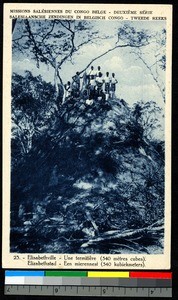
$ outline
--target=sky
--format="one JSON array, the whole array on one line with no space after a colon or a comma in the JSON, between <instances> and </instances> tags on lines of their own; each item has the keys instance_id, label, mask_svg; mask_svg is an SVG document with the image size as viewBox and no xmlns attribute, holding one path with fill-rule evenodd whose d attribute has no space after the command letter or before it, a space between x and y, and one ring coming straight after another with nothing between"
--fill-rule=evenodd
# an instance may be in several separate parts
<instances>
[{"instance_id":1,"label":"sky","mask_svg":"<svg viewBox=\"0 0 178 300\"><path fill-rule=\"evenodd\" d=\"M132 53L130 48L121 48L113 51L94 62L93 65L95 69L100 65L102 73L110 72L110 74L114 72L118 81L116 93L117 96L124 99L129 105L141 100L146 101L154 100L160 107L164 107L163 99L157 85L149 71L141 61ZM94 58L100 54L103 53L115 45L117 33L117 28L123 24L123 22L115 21L89 21L94 23L94 28L98 29L101 35L105 33L113 35L112 38L99 41L99 43L94 43L84 46L80 54L73 57L73 65L70 61L64 65L61 71L62 78L65 83L72 78L76 71L80 71ZM34 76L41 75L45 81L54 83L54 69L51 68L41 63L39 70L36 66L36 63L29 57L17 53L13 56L12 67L12 71L22 75L26 69L27 70L31 71ZM150 32L155 31L159 33L165 26L165 22L161 21L130 21L128 24L138 29L144 29ZM146 62L150 65L154 63L155 53L152 45L148 46L147 47L145 56ZM164 82L165 78L165 73L163 70L159 75L159 80ZM20 34L20 30L17 25L15 35Z\"/></svg>"}]
</instances>

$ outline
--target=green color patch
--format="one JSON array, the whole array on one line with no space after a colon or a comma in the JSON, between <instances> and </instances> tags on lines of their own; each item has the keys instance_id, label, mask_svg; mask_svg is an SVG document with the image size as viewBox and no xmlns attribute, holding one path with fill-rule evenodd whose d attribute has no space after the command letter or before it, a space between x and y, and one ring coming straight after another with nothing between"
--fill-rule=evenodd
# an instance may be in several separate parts
<instances>
[{"instance_id":1,"label":"green color patch","mask_svg":"<svg viewBox=\"0 0 178 300\"><path fill-rule=\"evenodd\" d=\"M45 271L45 276L51 276L66 277L87 277L87 272L85 271Z\"/></svg>"}]
</instances>

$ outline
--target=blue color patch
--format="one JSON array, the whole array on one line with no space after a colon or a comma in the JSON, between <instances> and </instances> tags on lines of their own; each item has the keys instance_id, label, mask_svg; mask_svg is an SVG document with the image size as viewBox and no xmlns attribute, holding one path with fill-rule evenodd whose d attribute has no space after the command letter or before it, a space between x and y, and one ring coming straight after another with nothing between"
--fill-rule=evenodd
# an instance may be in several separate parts
<instances>
[{"instance_id":1,"label":"blue color patch","mask_svg":"<svg viewBox=\"0 0 178 300\"><path fill-rule=\"evenodd\" d=\"M5 275L6 277L19 276L23 276L25 277L34 276L32 277L37 276L44 277L45 272L43 271L25 271L11 270L13 271L9 270L7 270L5 271Z\"/></svg>"}]
</instances>

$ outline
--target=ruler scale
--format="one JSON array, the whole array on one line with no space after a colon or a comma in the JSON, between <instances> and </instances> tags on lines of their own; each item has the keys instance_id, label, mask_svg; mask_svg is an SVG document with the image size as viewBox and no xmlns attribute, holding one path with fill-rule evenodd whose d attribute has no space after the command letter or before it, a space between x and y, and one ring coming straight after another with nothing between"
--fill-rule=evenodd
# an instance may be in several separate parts
<instances>
[{"instance_id":1,"label":"ruler scale","mask_svg":"<svg viewBox=\"0 0 178 300\"><path fill-rule=\"evenodd\" d=\"M105 272L77 271L5 271L5 295L42 295L65 296L87 296L126 297L171 297L172 293L172 272Z\"/></svg>"}]
</instances>

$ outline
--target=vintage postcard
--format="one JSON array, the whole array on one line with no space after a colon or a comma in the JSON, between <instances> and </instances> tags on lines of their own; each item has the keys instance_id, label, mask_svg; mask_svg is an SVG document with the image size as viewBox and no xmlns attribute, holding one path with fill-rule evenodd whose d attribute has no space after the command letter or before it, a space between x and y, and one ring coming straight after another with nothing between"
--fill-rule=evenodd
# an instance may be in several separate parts
<instances>
[{"instance_id":1,"label":"vintage postcard","mask_svg":"<svg viewBox=\"0 0 178 300\"><path fill-rule=\"evenodd\" d=\"M5 3L4 8L3 83L3 268L75 269L170 269L171 217L171 106L172 20L172 5L78 4L49 4Z\"/></svg>"}]
</instances>

